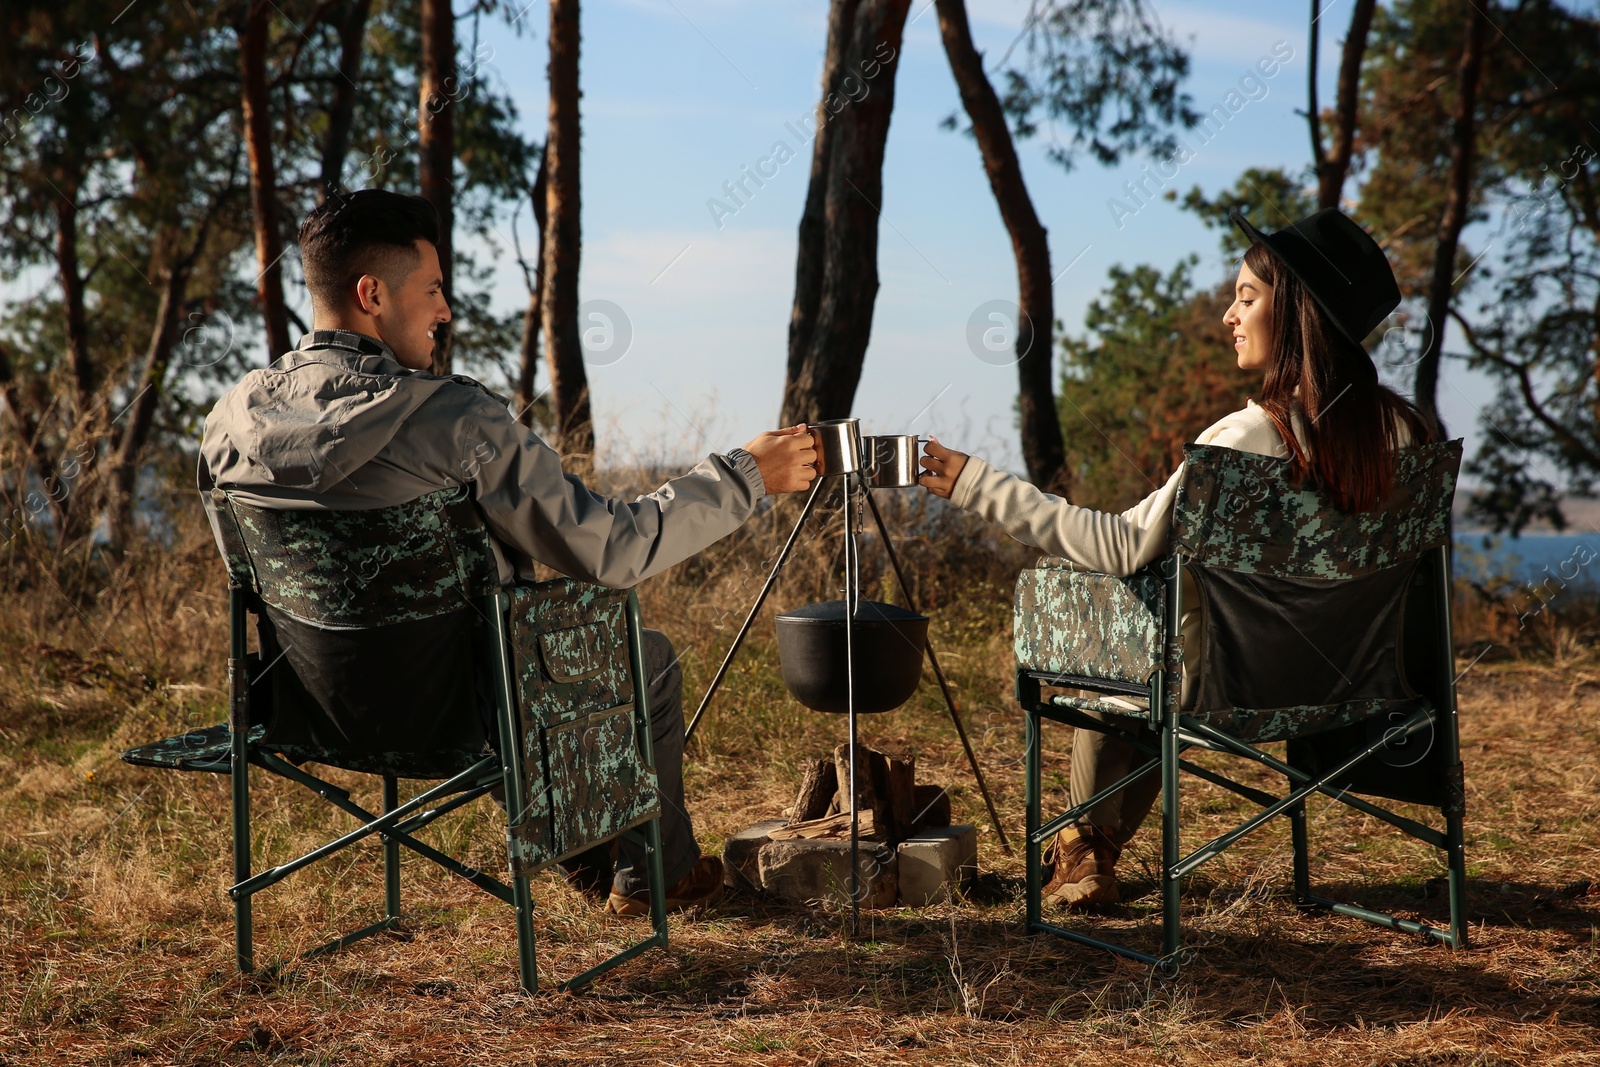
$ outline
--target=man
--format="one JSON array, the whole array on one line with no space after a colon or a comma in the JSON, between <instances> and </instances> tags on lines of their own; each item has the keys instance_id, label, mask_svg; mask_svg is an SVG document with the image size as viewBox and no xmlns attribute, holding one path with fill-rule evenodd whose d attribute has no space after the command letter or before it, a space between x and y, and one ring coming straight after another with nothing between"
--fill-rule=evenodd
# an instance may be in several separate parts
<instances>
[{"instance_id":1,"label":"man","mask_svg":"<svg viewBox=\"0 0 1600 1067\"><path fill-rule=\"evenodd\" d=\"M804 425L762 434L743 447L707 459L654 492L630 502L599 496L562 471L557 453L515 420L502 401L469 377L430 375L434 329L450 320L437 253L438 225L432 206L420 198L370 189L330 200L307 216L298 232L314 330L267 369L252 371L222 397L206 421L201 450L200 488L221 487L246 504L278 509L362 510L397 505L446 487L469 484L493 538L502 582L530 575L535 560L569 576L615 587L629 587L705 548L743 524L764 494L801 490L815 478L813 445ZM713 903L723 891L720 859L701 856L683 800L681 675L667 637L647 629L645 643L653 737L663 805L662 829L667 905L676 909ZM626 844L613 877L611 854L599 848L572 864L568 880L597 898L609 889L606 907L622 915L649 909L643 850Z\"/></svg>"}]
</instances>

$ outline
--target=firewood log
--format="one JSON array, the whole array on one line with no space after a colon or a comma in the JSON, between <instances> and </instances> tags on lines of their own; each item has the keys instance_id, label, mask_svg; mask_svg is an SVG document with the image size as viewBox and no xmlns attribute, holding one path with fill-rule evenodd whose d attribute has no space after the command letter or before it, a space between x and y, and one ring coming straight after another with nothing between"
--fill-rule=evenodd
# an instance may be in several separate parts
<instances>
[{"instance_id":1,"label":"firewood log","mask_svg":"<svg viewBox=\"0 0 1600 1067\"><path fill-rule=\"evenodd\" d=\"M850 816L848 812L774 829L767 838L773 841L803 839L848 839L850 832ZM859 815L858 829L861 840L884 840L871 809L863 809Z\"/></svg>"},{"instance_id":2,"label":"firewood log","mask_svg":"<svg viewBox=\"0 0 1600 1067\"><path fill-rule=\"evenodd\" d=\"M824 817L829 813L837 791L837 773L835 764L832 760L817 759L806 762L803 768L801 782L790 820L790 826Z\"/></svg>"}]
</instances>

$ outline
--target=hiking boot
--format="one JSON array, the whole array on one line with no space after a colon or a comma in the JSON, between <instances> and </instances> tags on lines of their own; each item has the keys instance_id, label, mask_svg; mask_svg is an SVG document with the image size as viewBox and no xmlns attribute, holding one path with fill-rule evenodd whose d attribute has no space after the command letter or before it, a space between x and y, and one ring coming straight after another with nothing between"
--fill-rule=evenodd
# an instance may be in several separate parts
<instances>
[{"instance_id":1,"label":"hiking boot","mask_svg":"<svg viewBox=\"0 0 1600 1067\"><path fill-rule=\"evenodd\" d=\"M703 855L685 877L665 892L666 907L669 912L707 907L721 899L723 892L723 864L719 857ZM649 890L645 889L631 894L624 894L613 888L606 903L606 910L617 915L632 916L647 915L650 910Z\"/></svg>"},{"instance_id":2,"label":"hiking boot","mask_svg":"<svg viewBox=\"0 0 1600 1067\"><path fill-rule=\"evenodd\" d=\"M1080 825L1062 831L1051 846L1046 862L1050 864L1050 877L1042 892L1044 902L1066 907L1077 907L1115 903L1121 898L1113 868L1122 850L1098 827Z\"/></svg>"}]
</instances>

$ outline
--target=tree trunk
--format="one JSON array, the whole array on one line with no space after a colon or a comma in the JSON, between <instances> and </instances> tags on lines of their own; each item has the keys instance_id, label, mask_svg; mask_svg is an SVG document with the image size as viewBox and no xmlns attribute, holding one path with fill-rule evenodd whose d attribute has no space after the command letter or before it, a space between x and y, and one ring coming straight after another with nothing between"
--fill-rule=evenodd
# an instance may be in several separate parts
<instances>
[{"instance_id":1,"label":"tree trunk","mask_svg":"<svg viewBox=\"0 0 1600 1067\"><path fill-rule=\"evenodd\" d=\"M533 406L536 396L534 388L539 355L540 337L542 330L543 270L545 243L545 228L548 214L546 201L548 181L548 171L545 154L541 153L540 163L530 197L538 235L537 249L528 305L525 311L520 350L520 363L516 392L517 420L526 426L533 426Z\"/></svg>"},{"instance_id":2,"label":"tree trunk","mask_svg":"<svg viewBox=\"0 0 1600 1067\"><path fill-rule=\"evenodd\" d=\"M319 205L325 203L329 194L343 189L342 172L348 152L366 26L370 14L371 0L352 0L339 26L341 47L333 98L329 111L329 125L324 141L317 198Z\"/></svg>"},{"instance_id":3,"label":"tree trunk","mask_svg":"<svg viewBox=\"0 0 1600 1067\"><path fill-rule=\"evenodd\" d=\"M846 46L850 38L858 0L832 0L822 80L822 92L816 112L813 148L807 196L799 226L795 292L789 330L785 395L779 421L780 426L799 421L789 419L789 391L801 377L821 298L824 269L826 188L831 147L838 127L830 121L825 102L838 95L843 74Z\"/></svg>"},{"instance_id":4,"label":"tree trunk","mask_svg":"<svg viewBox=\"0 0 1600 1067\"><path fill-rule=\"evenodd\" d=\"M1595 388L1594 415L1597 427L1600 427L1600 291L1597 291L1594 305L1591 312L1591 318L1593 333L1590 344L1590 351L1592 355L1591 375Z\"/></svg>"},{"instance_id":5,"label":"tree trunk","mask_svg":"<svg viewBox=\"0 0 1600 1067\"><path fill-rule=\"evenodd\" d=\"M67 362L72 370L72 386L78 417L73 430L61 447L62 461L70 463L75 489L68 491L62 480L65 476L51 467L51 478L46 478L45 490L56 504L56 530L60 544L68 544L89 533L93 506L85 503L85 486L94 485L85 475L92 470L99 453L93 445L102 414L94 400L94 366L90 359L90 332L83 302L83 276L78 267L78 175L61 174L61 198L56 199L56 270L61 278L61 301L67 312Z\"/></svg>"},{"instance_id":6,"label":"tree trunk","mask_svg":"<svg viewBox=\"0 0 1600 1067\"><path fill-rule=\"evenodd\" d=\"M65 529L66 513L63 494L57 491L58 480L54 461L44 442L42 419L24 397L16 382L9 352L0 343L0 400L11 417L17 436L20 461L16 472L15 503L11 501L11 485L5 488L7 496L6 514L0 522L0 542L7 541L27 524L27 513L36 514L45 507L50 508L57 532ZM32 497L28 488L28 475L30 468L38 479L43 490L42 502Z\"/></svg>"},{"instance_id":7,"label":"tree trunk","mask_svg":"<svg viewBox=\"0 0 1600 1067\"><path fill-rule=\"evenodd\" d=\"M112 458L107 495L110 540L114 551L124 551L133 533L133 512L139 464L164 384L195 255L191 254L178 260L163 273L160 299L135 397L122 417L127 420Z\"/></svg>"},{"instance_id":8,"label":"tree trunk","mask_svg":"<svg viewBox=\"0 0 1600 1067\"><path fill-rule=\"evenodd\" d=\"M62 445L63 455L73 455L74 478L79 490L57 498L56 487L47 484L46 488L58 505L56 509L58 544L67 544L88 533L80 491L89 482L84 478L96 455L92 447L81 447L94 441L97 409L94 402L95 376L90 354L85 305L85 284L79 268L76 200L79 186L76 176L61 175L61 197L56 201L57 223L56 258L65 311L68 355L74 384L77 419L74 430L80 444L75 448L70 441Z\"/></svg>"},{"instance_id":9,"label":"tree trunk","mask_svg":"<svg viewBox=\"0 0 1600 1067\"><path fill-rule=\"evenodd\" d=\"M438 216L440 237L437 247L443 279L443 294L447 303L452 300L453 164L455 153L455 96L461 89L457 83L454 15L450 0L421 0L422 44L422 72L418 121L420 158L420 194L433 205ZM448 322L436 330L432 372L439 375L450 374L452 325Z\"/></svg>"},{"instance_id":10,"label":"tree trunk","mask_svg":"<svg viewBox=\"0 0 1600 1067\"><path fill-rule=\"evenodd\" d=\"M983 69L982 57L973 44L963 0L936 0L943 44L965 108L973 126L988 180L1012 242L1018 277L1020 313L1015 346L1019 384L1019 416L1022 450L1030 479L1041 489L1066 497L1071 489L1055 398L1052 370L1054 312L1051 269L1047 233L1031 203L1001 104Z\"/></svg>"},{"instance_id":11,"label":"tree trunk","mask_svg":"<svg viewBox=\"0 0 1600 1067\"><path fill-rule=\"evenodd\" d=\"M66 317L66 339L79 416L89 411L95 386L93 367L90 358L84 296L84 281L79 268L76 199L79 184L63 182L61 195L56 202L57 223L56 258Z\"/></svg>"},{"instance_id":12,"label":"tree trunk","mask_svg":"<svg viewBox=\"0 0 1600 1067\"><path fill-rule=\"evenodd\" d=\"M549 42L549 129L545 148L546 190L541 311L559 451L564 455L592 459L594 438L587 380L582 354L578 313L578 285L581 254L579 67L580 25L579 0L551 0Z\"/></svg>"},{"instance_id":13,"label":"tree trunk","mask_svg":"<svg viewBox=\"0 0 1600 1067\"><path fill-rule=\"evenodd\" d=\"M781 422L786 424L847 416L851 410L870 333L878 280L876 263L882 194L882 167L893 102L895 75L910 0L834 0L829 23L829 41L807 205L801 221L795 299L791 319L788 368ZM848 77L863 85L863 94L854 100L842 92Z\"/></svg>"},{"instance_id":14,"label":"tree trunk","mask_svg":"<svg viewBox=\"0 0 1600 1067\"><path fill-rule=\"evenodd\" d=\"M1322 209L1337 207L1352 161L1353 143L1357 122L1361 65L1377 0L1357 0L1343 47L1338 79L1330 150L1323 155L1320 143L1320 116L1317 112L1315 48L1312 53L1312 86L1309 119L1312 125L1315 167L1318 179L1318 206ZM1313 24L1312 31L1314 45L1317 31Z\"/></svg>"},{"instance_id":15,"label":"tree trunk","mask_svg":"<svg viewBox=\"0 0 1600 1067\"><path fill-rule=\"evenodd\" d=\"M1468 214L1475 133L1475 103L1482 58L1485 18L1477 2L1467 0L1466 33L1458 69L1455 115L1452 120L1450 158L1447 193L1436 236L1436 250L1428 302L1429 331L1427 345L1417 366L1415 378L1415 403L1434 431L1437 439L1446 433L1438 412L1437 389L1445 329L1452 296L1459 239Z\"/></svg>"},{"instance_id":16,"label":"tree trunk","mask_svg":"<svg viewBox=\"0 0 1600 1067\"><path fill-rule=\"evenodd\" d=\"M238 31L241 53L242 109L248 155L255 239L259 272L256 282L266 330L269 363L290 349L280 263L283 251L279 229L271 125L265 67L265 54L269 28L270 0L249 0L245 18Z\"/></svg>"}]
</instances>

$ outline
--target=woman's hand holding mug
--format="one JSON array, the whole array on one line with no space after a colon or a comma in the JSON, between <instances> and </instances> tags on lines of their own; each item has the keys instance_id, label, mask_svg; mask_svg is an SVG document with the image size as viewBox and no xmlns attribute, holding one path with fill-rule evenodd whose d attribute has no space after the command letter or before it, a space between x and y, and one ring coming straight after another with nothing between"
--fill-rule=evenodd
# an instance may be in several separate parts
<instances>
[{"instance_id":1,"label":"woman's hand holding mug","mask_svg":"<svg viewBox=\"0 0 1600 1067\"><path fill-rule=\"evenodd\" d=\"M928 443L924 447L924 454L920 462L924 472L919 480L920 484L933 494L942 498L949 499L956 483L969 458L968 454L947 448L939 443L936 438L930 436Z\"/></svg>"}]
</instances>

